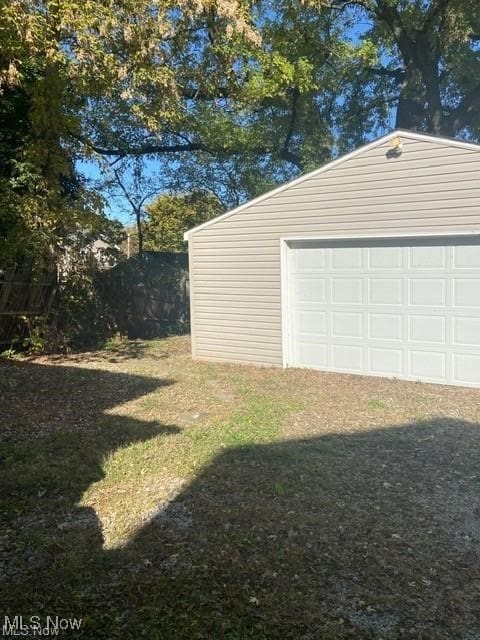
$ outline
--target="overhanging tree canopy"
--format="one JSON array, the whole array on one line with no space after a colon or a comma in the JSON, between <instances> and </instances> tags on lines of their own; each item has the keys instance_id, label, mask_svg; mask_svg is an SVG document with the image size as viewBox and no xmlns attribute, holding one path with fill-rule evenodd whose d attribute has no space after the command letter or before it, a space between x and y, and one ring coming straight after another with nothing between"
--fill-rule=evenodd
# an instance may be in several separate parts
<instances>
[{"instance_id":1,"label":"overhanging tree canopy","mask_svg":"<svg viewBox=\"0 0 480 640\"><path fill-rule=\"evenodd\" d=\"M7 0L0 10L0 84L27 91L35 157L48 166L53 147L60 150L55 161L65 173L75 157L101 155L112 158L130 156L175 157L175 163L184 163L197 154L205 164L235 162L241 177L243 165L256 167L268 177L263 182L275 182L325 161L334 153L353 147L396 120L397 126L476 139L480 136L480 38L480 7L475 0L231 0L108 0L80 2L76 0Z\"/></svg>"},{"instance_id":2,"label":"overhanging tree canopy","mask_svg":"<svg viewBox=\"0 0 480 640\"><path fill-rule=\"evenodd\" d=\"M461 135L478 140L480 133L480 4L475 0L336 0L330 7L345 19L371 22L363 40L372 42L373 64L362 65L359 69L364 81L379 89L383 99L389 102L396 111L396 125L403 128L416 129L449 136Z\"/></svg>"}]
</instances>

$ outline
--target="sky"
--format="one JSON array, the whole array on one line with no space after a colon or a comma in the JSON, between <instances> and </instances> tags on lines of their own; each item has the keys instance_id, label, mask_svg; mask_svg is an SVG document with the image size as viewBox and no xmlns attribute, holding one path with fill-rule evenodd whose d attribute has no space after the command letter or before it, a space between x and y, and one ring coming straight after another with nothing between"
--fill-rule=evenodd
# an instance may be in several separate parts
<instances>
[{"instance_id":1,"label":"sky","mask_svg":"<svg viewBox=\"0 0 480 640\"><path fill-rule=\"evenodd\" d=\"M125 197L118 188L115 193L108 192L104 192L106 204L106 213L110 218L120 220L126 227L134 223L134 214L131 206ZM96 189L106 180L101 172L98 164L94 161L87 161L83 160L76 163L77 169L86 179L90 187ZM158 171L159 161L155 159L144 158L144 174L147 179L154 176Z\"/></svg>"}]
</instances>

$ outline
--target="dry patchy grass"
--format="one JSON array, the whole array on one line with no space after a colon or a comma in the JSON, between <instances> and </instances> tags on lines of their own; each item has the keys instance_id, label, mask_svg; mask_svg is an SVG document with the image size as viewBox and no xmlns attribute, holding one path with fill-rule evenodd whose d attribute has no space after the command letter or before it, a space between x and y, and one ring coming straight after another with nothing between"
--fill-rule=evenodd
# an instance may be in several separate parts
<instances>
[{"instance_id":1,"label":"dry patchy grass","mask_svg":"<svg viewBox=\"0 0 480 640\"><path fill-rule=\"evenodd\" d=\"M480 636L480 391L297 370L266 369L191 361L185 337L145 342L110 343L101 351L67 357L7 360L0 363L1 427L0 464L0 558L2 611L30 615L52 614L83 617L81 631L63 637L183 640L348 639L478 640Z\"/></svg>"}]
</instances>

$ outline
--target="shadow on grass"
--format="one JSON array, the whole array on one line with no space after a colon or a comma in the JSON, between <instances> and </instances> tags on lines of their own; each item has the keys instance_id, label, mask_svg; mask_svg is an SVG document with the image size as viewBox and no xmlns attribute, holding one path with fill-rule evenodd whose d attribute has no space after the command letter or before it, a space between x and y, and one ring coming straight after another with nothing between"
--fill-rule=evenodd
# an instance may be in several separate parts
<instances>
[{"instance_id":1,"label":"shadow on grass","mask_svg":"<svg viewBox=\"0 0 480 640\"><path fill-rule=\"evenodd\" d=\"M479 610L480 582L480 425L454 420L440 419L349 435L340 435L231 449L220 455L162 515L143 530L116 558L141 555L149 562L138 578L142 593L131 601L126 619L130 628L146 624L163 638L366 638L471 639L480 637Z\"/></svg>"},{"instance_id":2,"label":"shadow on grass","mask_svg":"<svg viewBox=\"0 0 480 640\"><path fill-rule=\"evenodd\" d=\"M67 357L69 362L76 362L80 363L89 362L110 362L114 363L132 360L145 359L150 355L156 359L163 359L169 357L167 346L157 347L152 349L152 343L144 339L138 339L110 340L98 346L97 350L83 349L71 352L66 356L62 354L50 356L50 360L54 362L64 362Z\"/></svg>"},{"instance_id":3,"label":"shadow on grass","mask_svg":"<svg viewBox=\"0 0 480 640\"><path fill-rule=\"evenodd\" d=\"M104 477L103 465L111 454L132 444L178 433L180 429L176 426L138 420L122 415L114 415L107 412L124 403L173 384L173 380L121 374L75 367L49 366L16 361L2 360L0 364L0 511L0 615L4 612L7 602L22 609L32 602L40 584L48 590L58 606L66 603L64 587L89 588L85 579L87 575L93 580L102 554L103 540L101 528L94 510L78 504L86 490ZM14 584L20 585L21 594L12 589Z\"/></svg>"},{"instance_id":4,"label":"shadow on grass","mask_svg":"<svg viewBox=\"0 0 480 640\"><path fill-rule=\"evenodd\" d=\"M37 439L56 433L60 435L70 433L80 436L92 431L96 436L110 436L112 441L110 449L118 448L117 434L128 432L136 439L142 439L142 428L154 433L156 429L172 430L172 428L145 423L125 416L108 415L108 411L137 398L173 384L175 380L155 378L140 375L124 374L72 366L51 366L22 361L0 359L0 391L3 406L0 415L0 441Z\"/></svg>"},{"instance_id":5,"label":"shadow on grass","mask_svg":"<svg viewBox=\"0 0 480 640\"><path fill-rule=\"evenodd\" d=\"M8 613L83 617L82 631L63 637L183 640L303 639L366 638L377 639L472 640L479 637L478 607L480 592L480 425L457 420L440 419L353 434L335 435L225 450L179 495L125 546L108 552L102 546L97 522L62 531L49 547L43 539L44 564L12 576L2 598ZM87 447L69 444L68 468L72 486L54 487L56 473L52 473L52 488L70 502L101 474L100 461L108 450L158 433L151 425L116 422L117 418L107 417L107 435L95 435ZM16 477L18 500L36 488ZM49 523L40 519L30 525L37 534ZM37 476L26 459L23 478ZM6 550L5 556L26 553L23 548Z\"/></svg>"}]
</instances>

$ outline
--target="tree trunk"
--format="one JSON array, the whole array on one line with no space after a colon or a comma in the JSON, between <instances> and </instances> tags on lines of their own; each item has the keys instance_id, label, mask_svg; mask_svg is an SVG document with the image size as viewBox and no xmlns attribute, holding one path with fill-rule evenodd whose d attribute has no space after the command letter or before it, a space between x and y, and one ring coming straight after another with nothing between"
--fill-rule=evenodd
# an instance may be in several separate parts
<instances>
[{"instance_id":1,"label":"tree trunk","mask_svg":"<svg viewBox=\"0 0 480 640\"><path fill-rule=\"evenodd\" d=\"M411 31L406 30L403 23L401 14L396 6L385 0L377 0L377 8L376 15L377 19L388 27L398 47L405 71L405 79L401 89L397 111L397 127L411 129L422 129L434 134L440 135L445 133L444 129L446 125L442 104L440 85L438 37L432 24L425 22L422 28Z\"/></svg>"},{"instance_id":2,"label":"tree trunk","mask_svg":"<svg viewBox=\"0 0 480 640\"><path fill-rule=\"evenodd\" d=\"M419 69L425 89L426 103L426 118L428 130L433 134L440 135L444 133L444 116L440 88L439 64L437 56L429 50L430 46L429 37L418 37L417 45L418 51L418 63Z\"/></svg>"}]
</instances>

